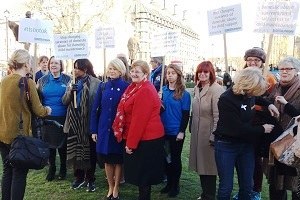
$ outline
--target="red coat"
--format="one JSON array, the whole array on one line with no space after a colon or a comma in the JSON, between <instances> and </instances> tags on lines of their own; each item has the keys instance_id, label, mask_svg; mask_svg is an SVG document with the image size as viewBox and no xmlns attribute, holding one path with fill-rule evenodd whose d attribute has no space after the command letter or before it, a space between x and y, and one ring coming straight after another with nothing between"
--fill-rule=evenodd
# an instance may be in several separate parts
<instances>
[{"instance_id":1,"label":"red coat","mask_svg":"<svg viewBox=\"0 0 300 200\"><path fill-rule=\"evenodd\" d=\"M140 141L147 140L151 140L163 137L164 135L164 130L163 125L160 118L160 112L161 102L159 98L156 90L154 86L148 81L135 93L135 94L126 101L124 105L125 119L125 125L124 130L123 137L126 141L126 146L132 149L136 149Z\"/></svg>"}]
</instances>

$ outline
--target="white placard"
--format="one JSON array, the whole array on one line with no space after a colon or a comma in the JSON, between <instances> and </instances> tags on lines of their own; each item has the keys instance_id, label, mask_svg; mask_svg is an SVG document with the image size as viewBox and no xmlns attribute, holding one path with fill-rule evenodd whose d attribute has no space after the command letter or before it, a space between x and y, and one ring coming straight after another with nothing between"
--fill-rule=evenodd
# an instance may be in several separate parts
<instances>
[{"instance_id":1,"label":"white placard","mask_svg":"<svg viewBox=\"0 0 300 200\"><path fill-rule=\"evenodd\" d=\"M208 19L208 24L209 34L210 36L215 35L226 33L241 31L242 29L242 17L241 4L236 4L238 5L234 5L213 10L207 11Z\"/></svg>"},{"instance_id":2,"label":"white placard","mask_svg":"<svg viewBox=\"0 0 300 200\"><path fill-rule=\"evenodd\" d=\"M54 37L54 42L55 56L59 59L75 59L88 58L89 54L88 46L88 42L87 35L82 33L72 33L70 34L55 34Z\"/></svg>"},{"instance_id":3,"label":"white placard","mask_svg":"<svg viewBox=\"0 0 300 200\"><path fill-rule=\"evenodd\" d=\"M258 5L256 16L255 27L254 31L256 32L263 33L269 33L287 35L294 35L295 33L297 20L298 18L299 7L299 3L297 2L290 2L287 1L283 2L261 2Z\"/></svg>"},{"instance_id":4,"label":"white placard","mask_svg":"<svg viewBox=\"0 0 300 200\"><path fill-rule=\"evenodd\" d=\"M53 25L51 21L49 20L43 20L27 18L25 18L20 20L19 26L18 39L19 42L38 43L49 43L52 41L53 31Z\"/></svg>"},{"instance_id":5,"label":"white placard","mask_svg":"<svg viewBox=\"0 0 300 200\"><path fill-rule=\"evenodd\" d=\"M180 31L161 31L163 32L155 33L153 36L151 42L151 57L155 57L169 55L175 55L179 53L180 43Z\"/></svg>"},{"instance_id":6,"label":"white placard","mask_svg":"<svg viewBox=\"0 0 300 200\"><path fill-rule=\"evenodd\" d=\"M114 27L100 27L95 30L95 47L98 48L114 48L115 46L115 31Z\"/></svg>"}]
</instances>

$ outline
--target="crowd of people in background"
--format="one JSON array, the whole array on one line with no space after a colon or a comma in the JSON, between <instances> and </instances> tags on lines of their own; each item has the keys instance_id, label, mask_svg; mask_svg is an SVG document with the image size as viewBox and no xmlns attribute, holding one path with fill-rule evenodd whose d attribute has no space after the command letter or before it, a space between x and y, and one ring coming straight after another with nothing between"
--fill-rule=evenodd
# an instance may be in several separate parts
<instances>
[{"instance_id":1,"label":"crowd of people in background","mask_svg":"<svg viewBox=\"0 0 300 200\"><path fill-rule=\"evenodd\" d=\"M181 156L188 128L191 134L188 166L190 170L198 174L201 188L198 200L239 200L260 200L264 173L268 179L270 200L287 200L287 190L292 192L292 200L300 200L299 175L296 168L287 166L275 160L274 165L269 165L269 146L286 128L293 117L300 115L300 80L298 74L300 67L300 61L293 57L285 57L276 66L279 77L275 77L264 64L266 60L266 54L263 49L255 47L246 51L244 55L245 65L232 78L228 72L224 73L222 81L218 81L216 69L211 61L204 61L198 64L194 74L184 77L182 68L174 64L164 65L163 57L151 57L149 64L142 60L136 60L129 66L125 54L119 54L106 65L106 77L97 78L91 62L87 58L74 60L72 77L64 72L63 61L53 57L41 56L38 61L40 69L35 75L35 80L28 79L31 105L27 105L18 82L30 72L30 56L27 50L15 50L8 63L10 74L3 78L0 84L0 115L3 116L0 121L0 149L3 165L3 171L1 189L2 199L20 200L24 198L28 170L19 166L11 166L7 157L12 141L20 133L30 136L36 133L31 119L32 115L58 122L63 128L45 124L41 130L43 140L49 144L50 152L48 173L44 176L47 181L64 180L70 168L73 174L72 189L85 188L87 192L94 192L96 188L95 180L97 164L104 169L108 185L105 200L114 200L123 199L119 184L124 181L138 187L138 200L150 200L152 185L161 184L166 178L165 185L160 190L161 194L175 199L180 193L180 182L182 171L182 161ZM237 174L239 189L237 194L232 194L235 169ZM185 85L186 80L192 80L195 84L192 93L188 92ZM56 154L57 150L59 155L59 172L56 176Z\"/></svg>"}]
</instances>

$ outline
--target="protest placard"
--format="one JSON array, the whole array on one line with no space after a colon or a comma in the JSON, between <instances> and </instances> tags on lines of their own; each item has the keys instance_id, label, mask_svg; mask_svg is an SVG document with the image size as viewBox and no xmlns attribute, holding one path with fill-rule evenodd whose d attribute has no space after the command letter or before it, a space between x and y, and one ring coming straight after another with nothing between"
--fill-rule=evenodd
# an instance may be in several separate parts
<instances>
[{"instance_id":1,"label":"protest placard","mask_svg":"<svg viewBox=\"0 0 300 200\"><path fill-rule=\"evenodd\" d=\"M87 35L82 33L73 33L69 34L55 34L54 37L54 41L55 57L58 59L74 59L87 58L89 55L89 53Z\"/></svg>"}]
</instances>

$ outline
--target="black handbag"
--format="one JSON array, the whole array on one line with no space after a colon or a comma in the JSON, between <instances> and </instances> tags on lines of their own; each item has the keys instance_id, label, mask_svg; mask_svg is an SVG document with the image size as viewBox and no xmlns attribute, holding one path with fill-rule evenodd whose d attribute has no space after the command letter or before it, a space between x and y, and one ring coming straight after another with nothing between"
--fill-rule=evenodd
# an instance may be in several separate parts
<instances>
[{"instance_id":1,"label":"black handbag","mask_svg":"<svg viewBox=\"0 0 300 200\"><path fill-rule=\"evenodd\" d=\"M9 158L10 164L14 167L20 167L30 169L42 169L47 165L49 156L50 155L49 148L48 144L43 141L42 140L37 138L20 135L16 137L11 145L11 148L9 154Z\"/></svg>"},{"instance_id":2,"label":"black handbag","mask_svg":"<svg viewBox=\"0 0 300 200\"><path fill-rule=\"evenodd\" d=\"M22 135L23 126L22 113L20 115L20 135L17 136L12 143L8 157L9 161L13 167L25 168L30 169L43 169L47 164L49 157L50 153L49 149L49 145L40 139L39 135L38 138L26 136ZM25 90L26 100L28 105L31 111L31 106L29 96L30 98L29 92L28 81L26 77L22 77L19 83L21 98L21 100L24 95Z\"/></svg>"}]
</instances>

